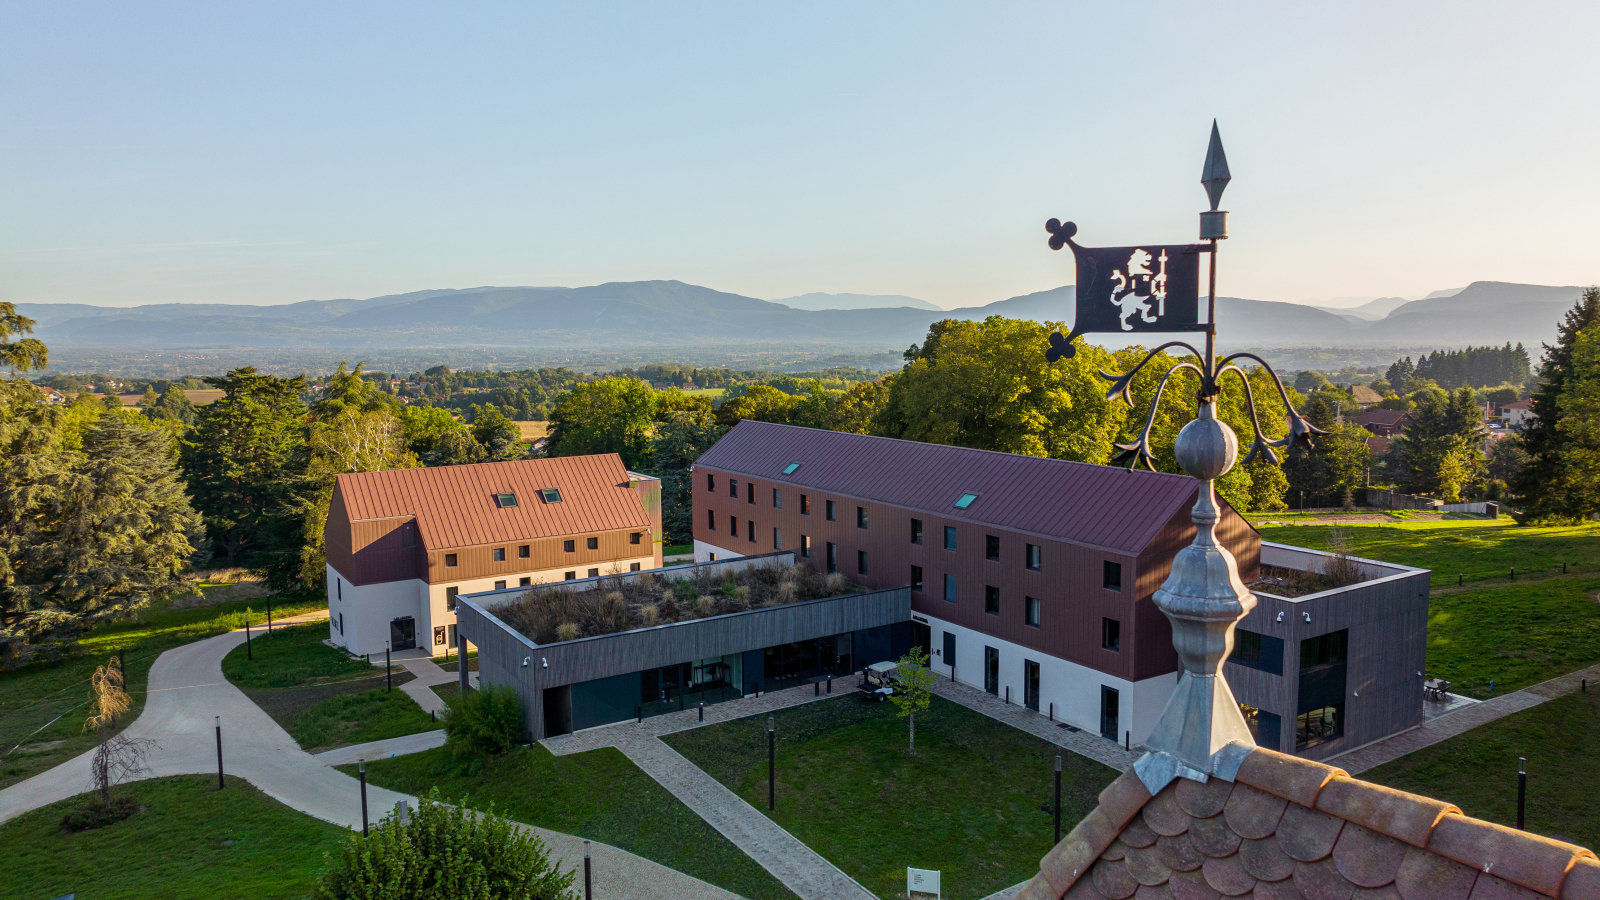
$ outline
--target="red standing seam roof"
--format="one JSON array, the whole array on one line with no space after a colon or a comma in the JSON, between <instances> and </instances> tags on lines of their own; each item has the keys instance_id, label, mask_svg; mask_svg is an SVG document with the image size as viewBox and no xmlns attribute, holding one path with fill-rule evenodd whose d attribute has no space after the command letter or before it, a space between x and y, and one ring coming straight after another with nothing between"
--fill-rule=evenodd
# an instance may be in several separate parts
<instances>
[{"instance_id":1,"label":"red standing seam roof","mask_svg":"<svg viewBox=\"0 0 1600 900\"><path fill-rule=\"evenodd\" d=\"M1071 543L1137 556L1180 509L1193 504L1198 482L1192 477L1053 459L743 420L698 459L696 464L735 473L775 486L792 485L1047 537ZM967 491L979 495L968 509L957 509L952 505ZM792 476L781 471L793 461L801 464Z\"/></svg>"},{"instance_id":2,"label":"red standing seam roof","mask_svg":"<svg viewBox=\"0 0 1600 900\"><path fill-rule=\"evenodd\" d=\"M633 528L647 530L653 524L637 492L629 486L632 479L617 454L592 455L338 475L337 486L351 521L415 516L423 546L435 550ZM546 487L560 490L562 502L545 503L538 492ZM515 493L517 507L499 508L496 493Z\"/></svg>"}]
</instances>

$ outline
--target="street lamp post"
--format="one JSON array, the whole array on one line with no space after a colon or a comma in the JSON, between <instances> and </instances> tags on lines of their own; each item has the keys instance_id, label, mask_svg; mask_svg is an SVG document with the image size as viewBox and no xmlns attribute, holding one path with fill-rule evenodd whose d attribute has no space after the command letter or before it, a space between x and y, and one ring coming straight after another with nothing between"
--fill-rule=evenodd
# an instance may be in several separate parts
<instances>
[{"instance_id":1,"label":"street lamp post","mask_svg":"<svg viewBox=\"0 0 1600 900\"><path fill-rule=\"evenodd\" d=\"M775 810L775 716L769 716L768 725L769 751L769 811Z\"/></svg>"},{"instance_id":2,"label":"street lamp post","mask_svg":"<svg viewBox=\"0 0 1600 900\"><path fill-rule=\"evenodd\" d=\"M386 691L392 691L392 672L391 663L390 644L386 642L385 654L386 676Z\"/></svg>"},{"instance_id":3,"label":"street lamp post","mask_svg":"<svg viewBox=\"0 0 1600 900\"><path fill-rule=\"evenodd\" d=\"M358 761L358 769L360 784L360 794L362 817L362 833L365 838L369 833L367 790L365 759L361 757Z\"/></svg>"},{"instance_id":4,"label":"street lamp post","mask_svg":"<svg viewBox=\"0 0 1600 900\"><path fill-rule=\"evenodd\" d=\"M1057 754L1054 760L1054 829L1055 843L1059 844L1061 840L1061 786L1063 759L1061 755Z\"/></svg>"},{"instance_id":5,"label":"street lamp post","mask_svg":"<svg viewBox=\"0 0 1600 900\"><path fill-rule=\"evenodd\" d=\"M221 790L225 787L223 763L222 743L220 725L220 715L214 717L216 738L218 775L218 789Z\"/></svg>"}]
</instances>

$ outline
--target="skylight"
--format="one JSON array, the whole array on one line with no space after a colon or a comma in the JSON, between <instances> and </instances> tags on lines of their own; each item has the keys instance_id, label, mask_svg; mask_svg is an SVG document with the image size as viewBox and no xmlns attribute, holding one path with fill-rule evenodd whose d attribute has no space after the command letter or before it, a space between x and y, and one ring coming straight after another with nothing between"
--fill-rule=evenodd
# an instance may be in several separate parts
<instances>
[{"instance_id":1,"label":"skylight","mask_svg":"<svg viewBox=\"0 0 1600 900\"><path fill-rule=\"evenodd\" d=\"M974 493L965 493L953 504L955 508L966 510L979 496Z\"/></svg>"},{"instance_id":2,"label":"skylight","mask_svg":"<svg viewBox=\"0 0 1600 900\"><path fill-rule=\"evenodd\" d=\"M800 466L800 462L791 462L783 469L782 474L787 475L792 475Z\"/></svg>"},{"instance_id":3,"label":"skylight","mask_svg":"<svg viewBox=\"0 0 1600 900\"><path fill-rule=\"evenodd\" d=\"M497 503L500 508L512 508L518 506L516 495L512 492L496 493L496 499Z\"/></svg>"},{"instance_id":4,"label":"skylight","mask_svg":"<svg viewBox=\"0 0 1600 900\"><path fill-rule=\"evenodd\" d=\"M559 489L552 488L540 489L542 500L546 503L554 503L563 501Z\"/></svg>"}]
</instances>

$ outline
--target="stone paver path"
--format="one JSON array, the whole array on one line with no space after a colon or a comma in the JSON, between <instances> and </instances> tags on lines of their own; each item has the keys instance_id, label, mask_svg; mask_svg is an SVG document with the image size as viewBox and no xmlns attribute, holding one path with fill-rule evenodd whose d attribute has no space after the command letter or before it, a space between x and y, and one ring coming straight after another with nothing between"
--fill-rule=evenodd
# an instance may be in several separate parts
<instances>
[{"instance_id":1,"label":"stone paver path","mask_svg":"<svg viewBox=\"0 0 1600 900\"><path fill-rule=\"evenodd\" d=\"M1130 751L1098 734L1079 729L1075 731L1021 705L1007 703L999 697L947 678L939 678L933 685L933 693L994 719L1112 768L1119 772L1127 771L1141 755L1143 751Z\"/></svg>"},{"instance_id":2,"label":"stone paver path","mask_svg":"<svg viewBox=\"0 0 1600 900\"><path fill-rule=\"evenodd\" d=\"M1356 775L1416 751L1451 738L1487 723L1525 710L1580 689L1582 680L1600 684L1600 665L1596 665L1510 693L1488 699L1426 721L1423 725L1323 761Z\"/></svg>"}]
</instances>

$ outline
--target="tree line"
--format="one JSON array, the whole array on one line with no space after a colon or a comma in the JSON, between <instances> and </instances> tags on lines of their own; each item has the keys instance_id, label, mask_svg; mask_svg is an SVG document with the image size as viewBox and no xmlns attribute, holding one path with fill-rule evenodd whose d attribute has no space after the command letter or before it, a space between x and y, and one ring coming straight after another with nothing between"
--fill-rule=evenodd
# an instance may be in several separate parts
<instances>
[{"instance_id":1,"label":"tree line","mask_svg":"<svg viewBox=\"0 0 1600 900\"><path fill-rule=\"evenodd\" d=\"M1428 381L1447 390L1463 387L1481 388L1504 384L1523 385L1532 375L1529 354L1520 342L1514 346L1509 342L1502 347L1468 347L1461 350L1439 350L1419 357L1414 364L1409 356L1399 360L1389 366L1385 373L1385 380L1393 391L1404 393L1418 389Z\"/></svg>"}]
</instances>

